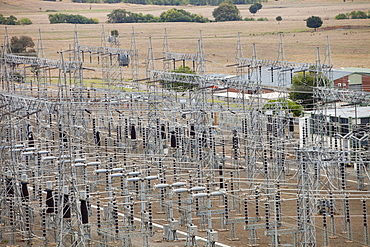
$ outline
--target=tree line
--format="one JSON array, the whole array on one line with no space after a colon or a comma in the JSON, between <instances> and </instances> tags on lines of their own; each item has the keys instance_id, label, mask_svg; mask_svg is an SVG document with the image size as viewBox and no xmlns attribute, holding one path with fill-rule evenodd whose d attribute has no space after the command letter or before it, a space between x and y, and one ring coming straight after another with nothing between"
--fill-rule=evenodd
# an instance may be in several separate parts
<instances>
[{"instance_id":1,"label":"tree line","mask_svg":"<svg viewBox=\"0 0 370 247\"><path fill-rule=\"evenodd\" d=\"M99 22L97 18L88 18L81 15L65 14L58 13L56 14L49 14L48 19L49 17L50 24L63 23L82 24L98 24Z\"/></svg>"},{"instance_id":2,"label":"tree line","mask_svg":"<svg viewBox=\"0 0 370 247\"><path fill-rule=\"evenodd\" d=\"M108 16L108 23L133 23L156 22L198 22L202 23L209 22L209 19L197 14L193 14L187 11L180 9L174 8L161 13L159 17L156 17L150 14L145 15L141 13L133 13L124 9L116 9L111 12Z\"/></svg>"},{"instance_id":3,"label":"tree line","mask_svg":"<svg viewBox=\"0 0 370 247\"><path fill-rule=\"evenodd\" d=\"M161 13L160 16L156 17L150 14L145 15L141 13L133 13L124 9L116 9L111 12L108 16L108 23L123 23L164 22L196 22L201 23L210 22L209 18L206 18L201 15L191 13L182 9L173 8ZM219 5L212 13L213 17L214 17L216 22L229 21L241 21L242 18L238 9L233 3L232 0L226 0ZM257 7L256 11L262 8L262 5L259 3L251 5ZM268 20L265 18L260 18L259 21L263 21ZM251 19L246 18L245 21L251 21Z\"/></svg>"},{"instance_id":4,"label":"tree line","mask_svg":"<svg viewBox=\"0 0 370 247\"><path fill-rule=\"evenodd\" d=\"M120 0L72 0L72 2L83 3L102 3L100 2L107 3L118 3L122 1Z\"/></svg>"},{"instance_id":5,"label":"tree line","mask_svg":"<svg viewBox=\"0 0 370 247\"><path fill-rule=\"evenodd\" d=\"M352 11L352 12L344 14L344 13L339 14L334 17L335 20L348 19L366 19L370 18L370 11L367 13L363 11Z\"/></svg>"},{"instance_id":6,"label":"tree line","mask_svg":"<svg viewBox=\"0 0 370 247\"><path fill-rule=\"evenodd\" d=\"M0 15L0 24L7 25L28 25L32 24L32 21L28 18L21 18L19 21L16 16L11 15L8 17L4 17L1 13Z\"/></svg>"},{"instance_id":7,"label":"tree line","mask_svg":"<svg viewBox=\"0 0 370 247\"><path fill-rule=\"evenodd\" d=\"M209 5L213 6L217 6L225 0L72 0L72 2L87 3L96 3L100 2L109 3L117 3L122 2L126 3L150 5L173 5L177 6L182 5L187 5L189 4L198 6ZM235 4L252 4L264 2L267 2L267 0L233 0L234 5Z\"/></svg>"}]
</instances>

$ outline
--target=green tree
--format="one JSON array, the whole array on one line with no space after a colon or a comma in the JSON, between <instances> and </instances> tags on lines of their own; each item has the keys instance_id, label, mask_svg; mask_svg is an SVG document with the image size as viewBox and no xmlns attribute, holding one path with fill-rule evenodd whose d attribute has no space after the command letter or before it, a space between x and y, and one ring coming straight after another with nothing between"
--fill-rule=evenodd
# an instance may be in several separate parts
<instances>
[{"instance_id":1,"label":"green tree","mask_svg":"<svg viewBox=\"0 0 370 247\"><path fill-rule=\"evenodd\" d=\"M21 25L31 25L32 23L32 21L28 18L22 18L17 22Z\"/></svg>"},{"instance_id":2,"label":"green tree","mask_svg":"<svg viewBox=\"0 0 370 247\"><path fill-rule=\"evenodd\" d=\"M161 21L166 22L191 22L192 19L189 14L185 13L186 11L179 9L174 8L160 14Z\"/></svg>"},{"instance_id":3,"label":"green tree","mask_svg":"<svg viewBox=\"0 0 370 247\"><path fill-rule=\"evenodd\" d=\"M5 24L6 20L6 19L1 13L0 15L0 24Z\"/></svg>"},{"instance_id":4,"label":"green tree","mask_svg":"<svg viewBox=\"0 0 370 247\"><path fill-rule=\"evenodd\" d=\"M292 81L291 91L289 94L289 98L294 101L299 103L301 102L305 109L312 109L314 106L313 92L313 88L320 84L328 84L329 80L321 73L313 70L305 71L297 73L293 76Z\"/></svg>"},{"instance_id":5,"label":"green tree","mask_svg":"<svg viewBox=\"0 0 370 247\"><path fill-rule=\"evenodd\" d=\"M240 13L237 7L233 4L232 0L227 0L219 5L218 7L213 10L212 14L215 19L217 22L224 21L238 21L242 20Z\"/></svg>"},{"instance_id":6,"label":"green tree","mask_svg":"<svg viewBox=\"0 0 370 247\"><path fill-rule=\"evenodd\" d=\"M13 36L11 39L11 51L14 53L19 53L26 52L27 48L31 48L35 46L35 45L31 37L27 36L20 36L20 38L16 37L18 36Z\"/></svg>"},{"instance_id":7,"label":"green tree","mask_svg":"<svg viewBox=\"0 0 370 247\"><path fill-rule=\"evenodd\" d=\"M49 14L48 17L50 24L63 23L65 23L66 17L66 16L67 15L58 13L56 14Z\"/></svg>"},{"instance_id":8,"label":"green tree","mask_svg":"<svg viewBox=\"0 0 370 247\"><path fill-rule=\"evenodd\" d=\"M197 87L199 85L195 84L182 82L173 82L169 83L165 81L161 82L163 83L165 87L170 88L178 92L182 92L185 91L190 90ZM186 66L180 66L180 67L172 71L172 72L176 73L185 74L195 74L195 73L190 67Z\"/></svg>"},{"instance_id":9,"label":"green tree","mask_svg":"<svg viewBox=\"0 0 370 247\"><path fill-rule=\"evenodd\" d=\"M262 9L263 5L260 3L253 3L255 4L252 4L256 6L258 10Z\"/></svg>"},{"instance_id":10,"label":"green tree","mask_svg":"<svg viewBox=\"0 0 370 247\"><path fill-rule=\"evenodd\" d=\"M17 22L17 18L15 16L11 15L10 16L6 18L6 20L4 24L7 25L15 25L19 24Z\"/></svg>"},{"instance_id":11,"label":"green tree","mask_svg":"<svg viewBox=\"0 0 370 247\"><path fill-rule=\"evenodd\" d=\"M56 14L49 14L48 19L49 17L50 24L63 23L82 24L98 24L99 22L97 18L88 18L80 15L66 14L58 13Z\"/></svg>"},{"instance_id":12,"label":"green tree","mask_svg":"<svg viewBox=\"0 0 370 247\"><path fill-rule=\"evenodd\" d=\"M203 17L202 15L192 14L190 12L180 9L172 8L174 9L167 10L166 12L162 12L160 16L160 20L163 22L206 22L210 21L208 19Z\"/></svg>"},{"instance_id":13,"label":"green tree","mask_svg":"<svg viewBox=\"0 0 370 247\"><path fill-rule=\"evenodd\" d=\"M322 26L323 22L321 18L317 16L312 16L308 18L307 18L306 22L306 26L310 28L314 28L315 32L316 30L316 29Z\"/></svg>"},{"instance_id":14,"label":"green tree","mask_svg":"<svg viewBox=\"0 0 370 247\"><path fill-rule=\"evenodd\" d=\"M281 20L282 22L282 17L281 16L277 16L276 19L276 20L278 23L279 25Z\"/></svg>"},{"instance_id":15,"label":"green tree","mask_svg":"<svg viewBox=\"0 0 370 247\"><path fill-rule=\"evenodd\" d=\"M132 13L124 9L114 9L111 13L107 15L108 17L108 22L111 23L130 23L137 22L135 19L135 15Z\"/></svg>"},{"instance_id":16,"label":"green tree","mask_svg":"<svg viewBox=\"0 0 370 247\"><path fill-rule=\"evenodd\" d=\"M191 68L187 66L180 66L180 67L172 71L172 72L179 73L191 74L195 74L195 72L191 70Z\"/></svg>"},{"instance_id":17,"label":"green tree","mask_svg":"<svg viewBox=\"0 0 370 247\"><path fill-rule=\"evenodd\" d=\"M255 12L256 14L258 10L258 7L254 5L251 5L249 8L250 14L251 12L254 16Z\"/></svg>"},{"instance_id":18,"label":"green tree","mask_svg":"<svg viewBox=\"0 0 370 247\"><path fill-rule=\"evenodd\" d=\"M353 11L348 14L351 16L351 19L366 19L368 18L367 14L363 11Z\"/></svg>"},{"instance_id":19,"label":"green tree","mask_svg":"<svg viewBox=\"0 0 370 247\"><path fill-rule=\"evenodd\" d=\"M118 30L112 30L111 32L111 36L118 37L119 35L119 34Z\"/></svg>"},{"instance_id":20,"label":"green tree","mask_svg":"<svg viewBox=\"0 0 370 247\"><path fill-rule=\"evenodd\" d=\"M269 100L263 107L264 110L272 110L279 109L286 110L290 113L292 113L294 117L298 117L302 115L303 109L302 105L299 104L288 99L277 99L273 100Z\"/></svg>"}]
</instances>

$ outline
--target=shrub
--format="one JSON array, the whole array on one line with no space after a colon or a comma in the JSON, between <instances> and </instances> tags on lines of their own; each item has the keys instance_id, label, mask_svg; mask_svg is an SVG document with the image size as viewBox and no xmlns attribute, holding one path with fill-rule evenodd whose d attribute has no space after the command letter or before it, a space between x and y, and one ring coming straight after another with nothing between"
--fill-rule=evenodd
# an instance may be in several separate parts
<instances>
[{"instance_id":1,"label":"shrub","mask_svg":"<svg viewBox=\"0 0 370 247\"><path fill-rule=\"evenodd\" d=\"M91 18L91 19L93 23L91 24L98 24L99 22L98 18Z\"/></svg>"},{"instance_id":2,"label":"shrub","mask_svg":"<svg viewBox=\"0 0 370 247\"><path fill-rule=\"evenodd\" d=\"M368 18L367 14L363 11L353 11L350 13L351 19L366 19Z\"/></svg>"},{"instance_id":3,"label":"shrub","mask_svg":"<svg viewBox=\"0 0 370 247\"><path fill-rule=\"evenodd\" d=\"M247 17L243 19L245 20L243 21L255 21L255 18L251 17L252 18Z\"/></svg>"},{"instance_id":4,"label":"shrub","mask_svg":"<svg viewBox=\"0 0 370 247\"><path fill-rule=\"evenodd\" d=\"M348 19L365 19L370 18L370 12L367 13L363 11L352 11L352 12L344 14L343 13L339 14L334 17L335 20Z\"/></svg>"},{"instance_id":5,"label":"shrub","mask_svg":"<svg viewBox=\"0 0 370 247\"><path fill-rule=\"evenodd\" d=\"M337 15L333 18L336 20L348 19L347 15L342 13Z\"/></svg>"},{"instance_id":6,"label":"shrub","mask_svg":"<svg viewBox=\"0 0 370 247\"><path fill-rule=\"evenodd\" d=\"M32 23L32 21L28 18L22 18L17 22L21 25L31 25Z\"/></svg>"},{"instance_id":7,"label":"shrub","mask_svg":"<svg viewBox=\"0 0 370 247\"><path fill-rule=\"evenodd\" d=\"M257 21L268 21L268 19L266 18L258 18Z\"/></svg>"}]
</instances>

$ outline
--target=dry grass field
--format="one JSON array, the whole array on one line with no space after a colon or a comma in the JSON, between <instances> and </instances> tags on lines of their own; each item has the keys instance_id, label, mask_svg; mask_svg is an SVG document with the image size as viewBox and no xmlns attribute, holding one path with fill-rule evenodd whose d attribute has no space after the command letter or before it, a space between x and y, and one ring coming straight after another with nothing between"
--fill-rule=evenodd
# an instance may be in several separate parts
<instances>
[{"instance_id":1,"label":"dry grass field","mask_svg":"<svg viewBox=\"0 0 370 247\"><path fill-rule=\"evenodd\" d=\"M55 12L45 12L49 10L56 10L63 13L83 15L90 18L95 17L99 19L100 24L78 25L80 43L88 45L100 45L102 27L103 23L106 32L116 29L120 32L122 48L130 48L130 34L133 26L136 33L136 38L139 51L141 72L143 72L145 59L147 55L149 37L152 37L154 51L156 57L160 57L163 47L163 41L164 29L167 29L170 47L170 51L182 53L196 53L199 31L202 31L205 50L207 57L207 73L234 73L234 69L224 66L234 62L238 31L241 35L245 57L250 57L252 52L252 43L256 44L258 59L277 59L279 32L284 32L283 40L286 60L297 62L316 62L316 47L320 47L321 59L324 60L326 37L329 37L332 53L332 61L335 68L342 67L365 67L370 68L370 19L360 20L334 20L334 16L340 13L347 13L355 10L370 11L370 0L357 0L344 2L340 0L289 0L271 1L263 4L263 8L253 17L257 19L261 17L268 18L268 21L247 21L215 23L152 23L112 24L106 23L108 14L114 9L121 8L133 12L149 13L156 16L174 6L161 6L139 5L122 3L118 4L87 4L73 3L69 0L53 2L36 0L0 0L0 13L7 17L12 14L19 18L29 17L34 23L29 26L7 26L9 37L20 35L29 35L37 42L39 28L41 31L47 58L58 58L57 51L66 50L73 44L73 33L75 28L73 24L49 24L48 14ZM188 11L201 14L211 19L214 6L179 6ZM306 27L305 19L311 15L320 16L324 22L322 27L316 32ZM239 5L238 7L243 17L252 17L248 9L250 5ZM3 42L5 26L0 28L0 42ZM283 19L279 25L275 18L280 15ZM161 69L159 61L157 65Z\"/></svg>"}]
</instances>

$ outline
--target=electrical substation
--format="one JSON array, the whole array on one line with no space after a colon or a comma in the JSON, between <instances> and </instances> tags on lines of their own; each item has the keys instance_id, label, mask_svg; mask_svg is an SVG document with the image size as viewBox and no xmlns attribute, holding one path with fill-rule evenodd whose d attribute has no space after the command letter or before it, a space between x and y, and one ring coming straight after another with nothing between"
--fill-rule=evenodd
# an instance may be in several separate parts
<instances>
[{"instance_id":1,"label":"electrical substation","mask_svg":"<svg viewBox=\"0 0 370 247\"><path fill-rule=\"evenodd\" d=\"M80 44L76 27L74 42L68 50L58 52L60 60L45 58L40 30L36 57L12 55L6 29L1 57L0 132L0 241L7 246L210 246L370 246L368 223L369 213L369 125L366 105L370 100L370 93L339 88L333 86L330 46L327 38L323 60L317 48L316 62L300 63L285 61L282 34L278 45L277 60L259 60L254 44L252 58L244 58L242 44L248 42L235 33L236 56L234 64L224 64L235 67L235 74L230 76L207 74L206 65L207 61L201 31L193 54L173 53L165 30L163 40L162 57L155 57L150 37L147 51L138 51L136 44L135 29L132 30L128 48L121 48L119 36L107 36L103 27L100 47ZM313 88L314 108L300 117L295 117L282 104L288 97L289 83L296 72L315 72L317 86ZM266 101L262 96L267 90L262 77L264 72L275 85L269 89L278 95L273 108L265 109ZM102 83L98 85L86 85L83 74L92 72L100 73ZM181 65L191 67L193 74L173 72ZM145 58L146 71L139 71L139 57ZM132 89L123 91L122 84L130 84ZM226 97L217 97L222 92L226 93ZM349 112L345 117L342 113L343 109Z\"/></svg>"}]
</instances>

